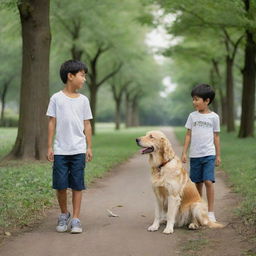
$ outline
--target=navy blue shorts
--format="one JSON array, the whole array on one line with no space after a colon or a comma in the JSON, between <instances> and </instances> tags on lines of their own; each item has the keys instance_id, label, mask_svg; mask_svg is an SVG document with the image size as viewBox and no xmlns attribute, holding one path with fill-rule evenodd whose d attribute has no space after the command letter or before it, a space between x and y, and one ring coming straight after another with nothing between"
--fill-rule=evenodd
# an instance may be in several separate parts
<instances>
[{"instance_id":1,"label":"navy blue shorts","mask_svg":"<svg viewBox=\"0 0 256 256\"><path fill-rule=\"evenodd\" d=\"M215 175L214 171L215 165L215 155L212 155L203 157L195 158L190 158L190 178L193 182L197 183L202 182L208 180L212 181L214 184L215 180Z\"/></svg>"},{"instance_id":2,"label":"navy blue shorts","mask_svg":"<svg viewBox=\"0 0 256 256\"><path fill-rule=\"evenodd\" d=\"M75 155L54 155L53 172L53 186L52 184L53 189L61 190L63 189L70 188L74 190L83 190L85 189L84 180L85 158L85 154L77 154Z\"/></svg>"}]
</instances>

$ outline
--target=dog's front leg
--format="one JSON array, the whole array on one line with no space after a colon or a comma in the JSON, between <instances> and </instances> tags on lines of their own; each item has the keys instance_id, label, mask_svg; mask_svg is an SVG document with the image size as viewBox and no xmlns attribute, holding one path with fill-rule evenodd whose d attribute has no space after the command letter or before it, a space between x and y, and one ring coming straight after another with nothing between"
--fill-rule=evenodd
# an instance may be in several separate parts
<instances>
[{"instance_id":1,"label":"dog's front leg","mask_svg":"<svg viewBox=\"0 0 256 256\"><path fill-rule=\"evenodd\" d=\"M153 223L149 228L148 226L148 231L157 231L159 229L162 213L163 209L162 209L163 207L161 202L159 198L155 195L156 199L155 206L155 218Z\"/></svg>"},{"instance_id":2,"label":"dog's front leg","mask_svg":"<svg viewBox=\"0 0 256 256\"><path fill-rule=\"evenodd\" d=\"M166 227L163 232L163 233L168 234L173 233L174 223L175 225L175 219L180 203L181 200L179 196L169 196L168 199L168 204L167 219L167 223Z\"/></svg>"}]
</instances>

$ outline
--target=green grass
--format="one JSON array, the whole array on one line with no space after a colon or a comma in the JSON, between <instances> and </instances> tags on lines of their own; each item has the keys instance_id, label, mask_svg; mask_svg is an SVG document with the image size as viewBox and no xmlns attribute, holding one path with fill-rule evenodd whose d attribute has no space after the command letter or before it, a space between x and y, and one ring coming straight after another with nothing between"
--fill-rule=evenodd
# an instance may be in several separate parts
<instances>
[{"instance_id":1,"label":"green grass","mask_svg":"<svg viewBox=\"0 0 256 256\"><path fill-rule=\"evenodd\" d=\"M194 239L190 239L186 241L182 245L182 255L185 256L196 256L200 254L200 250L201 250L207 246L208 246L209 242L208 240L201 237L198 237Z\"/></svg>"},{"instance_id":2,"label":"green grass","mask_svg":"<svg viewBox=\"0 0 256 256\"><path fill-rule=\"evenodd\" d=\"M22 163L13 161L8 164L0 167L0 233L9 230L29 225L42 215L45 210L56 203L55 198L55 194L51 187L51 163L46 162L32 163ZM114 166L126 160L139 150L135 143L135 138L143 134L150 129L149 127L125 129L118 131L113 131L113 126L106 124L97 127L97 135L93 137L93 152L94 158L92 162L88 163L86 170L86 183L89 184L95 177L100 177ZM0 158L6 154L12 147L16 137L17 129L0 128L0 143L1 145Z\"/></svg>"},{"instance_id":3,"label":"green grass","mask_svg":"<svg viewBox=\"0 0 256 256\"><path fill-rule=\"evenodd\" d=\"M243 199L238 209L237 208L238 213L243 219L245 223L256 226L256 183L256 155L255 151L256 145L256 138L251 138L241 139L237 138L237 133L229 133L225 132L223 127L220 135L221 141L221 155L222 163L221 168L228 174L229 180L232 184L232 189L242 195ZM183 143L185 134L185 128L175 128L175 132L180 142Z\"/></svg>"},{"instance_id":4,"label":"green grass","mask_svg":"<svg viewBox=\"0 0 256 256\"><path fill-rule=\"evenodd\" d=\"M16 136L17 132L17 128L0 128L0 158L6 154L10 151L15 141Z\"/></svg>"}]
</instances>

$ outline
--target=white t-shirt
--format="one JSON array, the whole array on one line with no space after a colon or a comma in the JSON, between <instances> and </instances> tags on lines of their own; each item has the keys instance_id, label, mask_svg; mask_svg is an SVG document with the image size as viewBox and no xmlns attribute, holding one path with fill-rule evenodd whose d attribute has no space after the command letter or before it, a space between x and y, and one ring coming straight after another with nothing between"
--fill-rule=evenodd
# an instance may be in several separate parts
<instances>
[{"instance_id":1,"label":"white t-shirt","mask_svg":"<svg viewBox=\"0 0 256 256\"><path fill-rule=\"evenodd\" d=\"M215 112L211 112L206 114L202 114L197 111L195 111L191 113L190 114L185 125L186 128L191 130L191 137L190 152L189 156L192 158L201 157L212 155L216 155L215 147L214 142L214 132L220 132L220 124L219 117Z\"/></svg>"},{"instance_id":2,"label":"white t-shirt","mask_svg":"<svg viewBox=\"0 0 256 256\"><path fill-rule=\"evenodd\" d=\"M54 144L54 155L73 155L82 153L86 153L86 141L84 132L84 120L92 119L92 115L90 107L88 98L80 93L78 98L71 98L66 95L61 91L54 94L50 99L46 116L56 117L56 134Z\"/></svg>"}]
</instances>

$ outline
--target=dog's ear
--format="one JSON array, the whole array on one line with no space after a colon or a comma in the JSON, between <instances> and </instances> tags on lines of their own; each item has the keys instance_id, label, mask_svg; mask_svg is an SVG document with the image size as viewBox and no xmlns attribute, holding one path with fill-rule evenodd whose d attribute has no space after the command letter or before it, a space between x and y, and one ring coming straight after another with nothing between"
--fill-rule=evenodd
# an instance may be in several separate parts
<instances>
[{"instance_id":1,"label":"dog's ear","mask_svg":"<svg viewBox=\"0 0 256 256\"><path fill-rule=\"evenodd\" d=\"M168 139L165 138L161 138L162 148L161 150L164 162L165 161L167 161L173 158L174 156L175 155L171 145Z\"/></svg>"}]
</instances>

